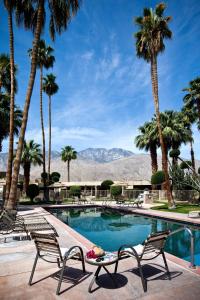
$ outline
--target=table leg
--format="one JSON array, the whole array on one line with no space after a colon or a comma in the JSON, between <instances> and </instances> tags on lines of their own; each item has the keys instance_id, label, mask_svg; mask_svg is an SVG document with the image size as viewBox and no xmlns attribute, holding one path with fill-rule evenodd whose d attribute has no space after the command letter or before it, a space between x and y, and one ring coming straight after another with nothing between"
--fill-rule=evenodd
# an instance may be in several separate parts
<instances>
[{"instance_id":1,"label":"table leg","mask_svg":"<svg viewBox=\"0 0 200 300\"><path fill-rule=\"evenodd\" d=\"M111 278L113 282L115 287L117 287L118 286L113 276L112 275L104 265L103 267L104 269Z\"/></svg>"},{"instance_id":2,"label":"table leg","mask_svg":"<svg viewBox=\"0 0 200 300\"><path fill-rule=\"evenodd\" d=\"M94 283L97 278L98 280L98 276L101 269L101 265L100 267L99 265L93 277L89 286L88 291L89 293L93 292L91 290Z\"/></svg>"}]
</instances>

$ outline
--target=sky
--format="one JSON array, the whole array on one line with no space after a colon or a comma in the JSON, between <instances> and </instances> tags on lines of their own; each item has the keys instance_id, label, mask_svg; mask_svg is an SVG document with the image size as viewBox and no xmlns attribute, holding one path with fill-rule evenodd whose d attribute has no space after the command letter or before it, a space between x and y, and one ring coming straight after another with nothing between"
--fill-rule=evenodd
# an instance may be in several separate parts
<instances>
[{"instance_id":1,"label":"sky","mask_svg":"<svg viewBox=\"0 0 200 300\"><path fill-rule=\"evenodd\" d=\"M135 17L141 15L144 7L153 7L160 1L140 0L83 0L80 9L69 25L68 30L61 35L56 37L54 44L50 38L47 25L42 36L48 45L54 48L55 63L52 69L45 70L43 74L54 73L60 91L52 97L52 149L59 151L66 145L71 145L78 151L91 147L102 147L109 148L118 147L130 150L136 153L142 152L135 147L134 139L138 132L138 127L151 119L154 113L154 108L151 85L150 65L136 56L134 33L138 30L134 22ZM200 75L200 0L168 0L166 14L172 16L170 27L173 33L173 38L165 43L166 49L158 58L159 93L160 99L160 110L180 110L182 106L184 93L182 89L188 86L189 81ZM32 45L33 36L31 32L14 27L15 49L15 61L18 66L18 92L16 96L16 103L23 109L28 81L30 62L27 51ZM39 106L39 71L38 69L32 97L26 135L26 139L32 139L41 144L41 136ZM9 53L9 39L7 21L7 12L0 2L0 53ZM48 98L44 94L44 118L47 144L48 142ZM200 160L200 134L194 125L195 153L196 157ZM185 145L181 150L182 156L189 157L189 146ZM7 151L8 141L3 142L3 152ZM47 16L47 24L49 20Z\"/></svg>"}]
</instances>

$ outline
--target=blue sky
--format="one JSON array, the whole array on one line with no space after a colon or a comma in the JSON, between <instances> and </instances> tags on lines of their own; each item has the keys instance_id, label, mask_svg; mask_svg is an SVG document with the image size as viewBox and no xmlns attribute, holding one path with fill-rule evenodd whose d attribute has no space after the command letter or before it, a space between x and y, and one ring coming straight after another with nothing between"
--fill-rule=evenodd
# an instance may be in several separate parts
<instances>
[{"instance_id":1,"label":"blue sky","mask_svg":"<svg viewBox=\"0 0 200 300\"><path fill-rule=\"evenodd\" d=\"M77 151L90 147L104 147L108 148L117 147L128 149L136 153L140 151L134 146L134 138L137 133L137 128L146 121L150 120L154 112L150 74L150 65L135 56L135 43L133 35L137 30L132 19L136 16L141 15L143 7L155 6L158 1L142 0L83 0L81 7L76 17L71 22L67 31L60 36L57 36L55 43L50 40L48 30L41 36L54 48L56 60L53 68L44 72L53 72L57 77L57 82L59 86L59 92L53 97L52 104L53 114L52 118L53 150L59 150L66 145L72 145ZM168 0L167 5L167 14L173 17L170 27L173 33L173 39L166 42L166 51L159 56L158 65L160 102L161 111L167 109L177 110L181 108L183 95L182 89L187 86L188 82L200 74L200 5L199 0ZM32 33L15 27L15 59L18 66L18 79L19 89L15 100L19 106L23 108L30 66L30 61L26 51L32 47ZM34 139L41 144L40 118L39 111L39 78L37 74L31 102L26 138ZM9 51L8 44L9 39L7 27L7 15L5 9L0 4L0 34L1 38L0 53ZM194 126L195 146L196 156L200 159L200 150L199 133ZM48 142L48 130L47 98L44 94L44 108L46 136ZM186 158L189 154L189 146L182 147L182 153ZM3 145L3 151L7 151L7 140Z\"/></svg>"}]
</instances>

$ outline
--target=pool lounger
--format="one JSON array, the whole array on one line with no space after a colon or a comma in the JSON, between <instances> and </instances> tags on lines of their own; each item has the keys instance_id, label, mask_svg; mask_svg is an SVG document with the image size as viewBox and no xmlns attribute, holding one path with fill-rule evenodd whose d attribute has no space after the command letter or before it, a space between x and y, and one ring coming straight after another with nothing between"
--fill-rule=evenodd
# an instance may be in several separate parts
<instances>
[{"instance_id":1,"label":"pool lounger","mask_svg":"<svg viewBox=\"0 0 200 300\"><path fill-rule=\"evenodd\" d=\"M188 213L188 217L191 218L200 218L200 211L191 211Z\"/></svg>"}]
</instances>

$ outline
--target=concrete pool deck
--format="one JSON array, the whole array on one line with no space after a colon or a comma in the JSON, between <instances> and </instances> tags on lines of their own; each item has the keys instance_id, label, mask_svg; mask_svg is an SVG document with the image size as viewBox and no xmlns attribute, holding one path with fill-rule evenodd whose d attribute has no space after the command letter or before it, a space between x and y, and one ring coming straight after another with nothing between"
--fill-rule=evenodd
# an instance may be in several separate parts
<instances>
[{"instance_id":1,"label":"concrete pool deck","mask_svg":"<svg viewBox=\"0 0 200 300\"><path fill-rule=\"evenodd\" d=\"M87 273L83 276L81 270L81 265L79 262L69 261L68 266L65 273L60 296L56 296L56 290L58 279L58 267L40 260L39 260L33 280L38 282L30 286L27 285L36 252L33 241L16 241L7 243L0 244L0 300L18 299L22 300L41 299L67 299L71 300L98 299L143 299L147 300L154 299L165 300L169 299L184 300L195 300L199 299L200 289L200 276L185 267L170 260L168 262L172 278L171 282L162 271L163 262L159 257L150 264L144 266L144 273L147 278L147 293L143 292L141 281L136 268L136 262L131 258L120 262L118 272L115 276L118 283L118 288L114 288L109 278L103 271L100 275L98 284L94 285L94 291L92 294L88 293L88 287L92 277L92 273L97 269L93 266L86 264ZM55 227L59 235L58 241L62 247L68 247L74 245L81 245L85 253L92 245L92 243L59 220L52 215L41 208L30 209L19 213L23 214L34 214L45 216L50 223ZM111 272L115 269L113 265L108 268Z\"/></svg>"}]
</instances>

